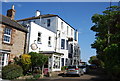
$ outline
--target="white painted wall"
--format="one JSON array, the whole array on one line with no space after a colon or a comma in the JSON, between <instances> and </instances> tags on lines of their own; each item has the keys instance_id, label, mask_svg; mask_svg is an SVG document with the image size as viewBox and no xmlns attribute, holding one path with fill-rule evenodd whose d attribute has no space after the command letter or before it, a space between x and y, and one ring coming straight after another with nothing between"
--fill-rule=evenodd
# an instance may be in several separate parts
<instances>
[{"instance_id":1,"label":"white painted wall","mask_svg":"<svg viewBox=\"0 0 120 81\"><path fill-rule=\"evenodd\" d=\"M61 19L62 18L57 17L57 26L58 28L56 29L60 31L56 32L59 34L60 32L60 37L56 37L58 38L57 41L57 52L63 53L65 55L61 58L64 58L64 66L65 64L65 59L68 58L68 50L66 50L66 40L68 40L68 37L72 37L74 40L74 32L75 30L69 25ZM61 49L61 39L65 39L65 49ZM61 22L63 22L63 27L61 26ZM72 44L74 42L73 40ZM71 30L72 30L72 31L71 32ZM58 35L57 34L57 36L58 36ZM73 47L74 47L74 46L73 45Z\"/></svg>"},{"instance_id":2,"label":"white painted wall","mask_svg":"<svg viewBox=\"0 0 120 81\"><path fill-rule=\"evenodd\" d=\"M41 26L36 24L33 22L31 22L30 25L31 28L30 31L31 29L30 34L30 41L29 45L30 49L29 47L29 52L34 51L32 52L46 51L54 51L55 49L54 50L55 46L55 38L56 34L50 31L45 28L41 27ZM34 40L37 40L38 36L38 32L41 32L41 44L37 43L37 41L36 41L35 42L36 43L38 47L37 50L32 50L30 46L32 46L30 45L34 43L34 41ZM51 47L48 46L48 37L51 36Z\"/></svg>"},{"instance_id":3,"label":"white painted wall","mask_svg":"<svg viewBox=\"0 0 120 81\"><path fill-rule=\"evenodd\" d=\"M35 43L36 43L38 47L38 49L36 50L32 50L30 47L29 50L29 52L34 51L32 52L45 51L54 51L65 54L61 57L64 58L64 65L65 63L65 59L68 58L68 50L66 50L66 40L68 40L68 38L72 38L75 39L74 35L75 33L75 29L73 28L68 24L60 18L57 16L53 17L50 17L37 19L29 20L32 21L31 23L30 40L30 41L29 48L30 46L33 42L34 44L34 40L37 40L37 37L38 32L41 32L42 34L42 42L41 44L37 44L37 41ZM61 39L65 39L65 49L61 49ZM52 37L52 41L51 43L52 47L48 47L48 37L50 36ZM73 50L74 48L74 43L78 43L78 31L77 34L77 41L73 40L74 41L69 42L69 44L72 43L73 45ZM50 25L50 27L47 27L47 19L50 19L51 20ZM63 30L61 27L61 22L63 22ZM57 35L57 42L56 44L56 40L55 38ZM40 51L39 49L40 47ZM74 50L73 51L74 53Z\"/></svg>"}]
</instances>

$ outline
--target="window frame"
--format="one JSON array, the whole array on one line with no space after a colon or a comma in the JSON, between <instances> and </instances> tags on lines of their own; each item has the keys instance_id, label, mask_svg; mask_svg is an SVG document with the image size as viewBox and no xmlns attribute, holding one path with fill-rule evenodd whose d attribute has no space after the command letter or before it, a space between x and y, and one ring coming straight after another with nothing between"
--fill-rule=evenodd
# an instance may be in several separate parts
<instances>
[{"instance_id":1,"label":"window frame","mask_svg":"<svg viewBox=\"0 0 120 81\"><path fill-rule=\"evenodd\" d=\"M69 35L69 26L67 26L67 35Z\"/></svg>"},{"instance_id":2,"label":"window frame","mask_svg":"<svg viewBox=\"0 0 120 81\"><path fill-rule=\"evenodd\" d=\"M73 29L71 29L71 36L73 36Z\"/></svg>"},{"instance_id":3,"label":"window frame","mask_svg":"<svg viewBox=\"0 0 120 81\"><path fill-rule=\"evenodd\" d=\"M47 27L50 27L51 19L47 19Z\"/></svg>"},{"instance_id":4,"label":"window frame","mask_svg":"<svg viewBox=\"0 0 120 81\"><path fill-rule=\"evenodd\" d=\"M61 22L61 30L63 30L63 22Z\"/></svg>"},{"instance_id":5,"label":"window frame","mask_svg":"<svg viewBox=\"0 0 120 81\"><path fill-rule=\"evenodd\" d=\"M42 38L42 33L41 32L38 32L38 34L40 33L40 37L39 35L37 35L37 43L39 44L43 43L42 42L41 38L42 40L41 36ZM38 41L38 39L39 37L40 41Z\"/></svg>"},{"instance_id":6,"label":"window frame","mask_svg":"<svg viewBox=\"0 0 120 81\"><path fill-rule=\"evenodd\" d=\"M61 49L65 49L65 39L61 39Z\"/></svg>"},{"instance_id":7,"label":"window frame","mask_svg":"<svg viewBox=\"0 0 120 81\"><path fill-rule=\"evenodd\" d=\"M68 40L66 40L66 50L68 50Z\"/></svg>"},{"instance_id":8,"label":"window frame","mask_svg":"<svg viewBox=\"0 0 120 81\"><path fill-rule=\"evenodd\" d=\"M10 44L11 42L12 33L12 29L7 27L5 27L4 30L3 38L3 42L6 43ZM5 38L5 37L9 37L10 38ZM8 41L7 42L7 40L8 40Z\"/></svg>"},{"instance_id":9,"label":"window frame","mask_svg":"<svg viewBox=\"0 0 120 81\"><path fill-rule=\"evenodd\" d=\"M48 39L48 46L51 47L51 36L49 36ZM49 40L49 38L50 38L50 39Z\"/></svg>"}]
</instances>

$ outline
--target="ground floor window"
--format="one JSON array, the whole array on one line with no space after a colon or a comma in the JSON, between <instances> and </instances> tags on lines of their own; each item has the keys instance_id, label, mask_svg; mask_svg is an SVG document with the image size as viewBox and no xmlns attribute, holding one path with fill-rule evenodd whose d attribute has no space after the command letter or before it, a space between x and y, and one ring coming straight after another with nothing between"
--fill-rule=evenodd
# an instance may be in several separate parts
<instances>
[{"instance_id":1,"label":"ground floor window","mask_svg":"<svg viewBox=\"0 0 120 81\"><path fill-rule=\"evenodd\" d=\"M61 62L62 60L62 66L64 66L64 58L62 58Z\"/></svg>"},{"instance_id":2,"label":"ground floor window","mask_svg":"<svg viewBox=\"0 0 120 81\"><path fill-rule=\"evenodd\" d=\"M65 64L66 66L69 65L68 59L66 57Z\"/></svg>"},{"instance_id":3,"label":"ground floor window","mask_svg":"<svg viewBox=\"0 0 120 81\"><path fill-rule=\"evenodd\" d=\"M0 53L0 67L7 65L8 65L8 59L9 55L8 54L4 54Z\"/></svg>"},{"instance_id":4,"label":"ground floor window","mask_svg":"<svg viewBox=\"0 0 120 81\"><path fill-rule=\"evenodd\" d=\"M54 56L54 61L53 68L59 69L60 67L60 57Z\"/></svg>"}]
</instances>

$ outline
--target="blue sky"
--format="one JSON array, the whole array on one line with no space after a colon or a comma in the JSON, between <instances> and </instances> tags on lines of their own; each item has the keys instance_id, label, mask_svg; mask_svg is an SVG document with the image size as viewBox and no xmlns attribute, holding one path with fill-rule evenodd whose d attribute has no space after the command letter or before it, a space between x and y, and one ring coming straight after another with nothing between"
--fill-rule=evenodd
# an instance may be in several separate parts
<instances>
[{"instance_id":1,"label":"blue sky","mask_svg":"<svg viewBox=\"0 0 120 81\"><path fill-rule=\"evenodd\" d=\"M96 55L96 50L91 48L91 44L94 42L95 38L95 33L89 29L91 28L93 24L91 20L91 18L94 14L99 13L97 14L102 14L102 10L103 11L108 7L110 3L108 2L3 2L2 5L2 14L5 15L6 15L7 10L10 9L13 4L15 5L16 14L15 16L15 20L22 19L22 18L26 18L35 16L35 12L36 10L40 10L41 12L41 14L54 14L58 15L72 26L79 31L79 42L81 49L81 57L82 61L88 61L90 57L91 56ZM112 5L118 5L118 3L116 2L112 2Z\"/></svg>"}]
</instances>

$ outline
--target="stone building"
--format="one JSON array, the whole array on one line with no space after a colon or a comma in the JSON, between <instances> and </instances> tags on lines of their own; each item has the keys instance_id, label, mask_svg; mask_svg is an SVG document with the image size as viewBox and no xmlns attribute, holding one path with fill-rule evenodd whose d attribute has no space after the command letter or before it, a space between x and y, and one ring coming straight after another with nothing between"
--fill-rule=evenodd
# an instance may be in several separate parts
<instances>
[{"instance_id":1,"label":"stone building","mask_svg":"<svg viewBox=\"0 0 120 81\"><path fill-rule=\"evenodd\" d=\"M26 47L26 37L27 29L15 21L14 18L15 14L14 5L13 5L11 10L10 8L7 12L7 16L4 16L0 14L0 68L3 68L1 67L6 65L11 61L13 61L13 58L16 56L18 56L25 53Z\"/></svg>"}]
</instances>

